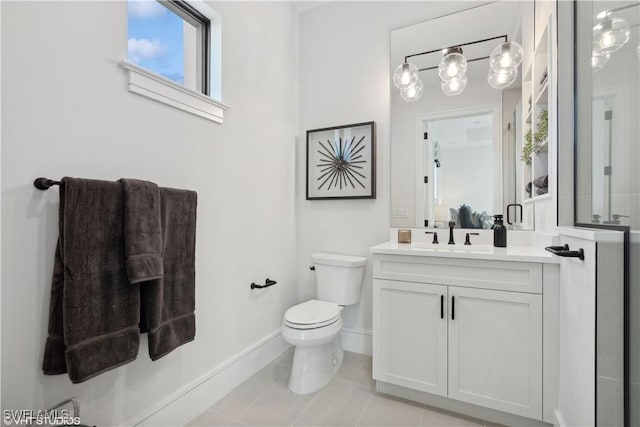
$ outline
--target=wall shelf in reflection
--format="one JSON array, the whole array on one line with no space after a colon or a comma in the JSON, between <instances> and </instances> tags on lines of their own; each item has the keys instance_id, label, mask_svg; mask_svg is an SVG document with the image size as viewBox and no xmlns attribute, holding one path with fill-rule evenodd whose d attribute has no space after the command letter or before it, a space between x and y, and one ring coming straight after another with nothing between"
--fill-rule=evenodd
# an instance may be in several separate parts
<instances>
[{"instance_id":1,"label":"wall shelf in reflection","mask_svg":"<svg viewBox=\"0 0 640 427\"><path fill-rule=\"evenodd\" d=\"M523 203L527 204L529 203L550 199L551 195L548 193L545 194L536 196L528 198L523 201Z\"/></svg>"},{"instance_id":2,"label":"wall shelf in reflection","mask_svg":"<svg viewBox=\"0 0 640 427\"><path fill-rule=\"evenodd\" d=\"M541 86L540 91L535 100L535 104L538 105L547 105L548 103L548 81Z\"/></svg>"}]
</instances>

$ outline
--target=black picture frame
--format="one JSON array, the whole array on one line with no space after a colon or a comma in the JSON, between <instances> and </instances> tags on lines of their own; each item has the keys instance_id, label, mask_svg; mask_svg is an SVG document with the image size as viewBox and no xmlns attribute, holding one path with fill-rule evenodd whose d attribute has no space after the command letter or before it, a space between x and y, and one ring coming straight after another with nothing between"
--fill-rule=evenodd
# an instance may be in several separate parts
<instances>
[{"instance_id":1,"label":"black picture frame","mask_svg":"<svg viewBox=\"0 0 640 427\"><path fill-rule=\"evenodd\" d=\"M306 133L306 200L353 199L376 199L376 127L374 121L309 130Z\"/></svg>"}]
</instances>

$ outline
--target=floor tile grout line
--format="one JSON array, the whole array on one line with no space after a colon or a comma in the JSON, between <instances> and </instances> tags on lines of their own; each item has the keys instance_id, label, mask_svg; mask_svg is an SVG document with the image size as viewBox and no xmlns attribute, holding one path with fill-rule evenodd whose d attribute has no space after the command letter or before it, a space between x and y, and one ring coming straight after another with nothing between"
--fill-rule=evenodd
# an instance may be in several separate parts
<instances>
[{"instance_id":1,"label":"floor tile grout line","mask_svg":"<svg viewBox=\"0 0 640 427\"><path fill-rule=\"evenodd\" d=\"M364 414L370 403L373 396L373 395L374 394L370 393L369 397L362 410L355 424L355 426L358 426L360 423Z\"/></svg>"},{"instance_id":2,"label":"floor tile grout line","mask_svg":"<svg viewBox=\"0 0 640 427\"><path fill-rule=\"evenodd\" d=\"M426 408L424 404L423 403L422 408L420 423L420 426L423 426L424 417L425 417Z\"/></svg>"}]
</instances>

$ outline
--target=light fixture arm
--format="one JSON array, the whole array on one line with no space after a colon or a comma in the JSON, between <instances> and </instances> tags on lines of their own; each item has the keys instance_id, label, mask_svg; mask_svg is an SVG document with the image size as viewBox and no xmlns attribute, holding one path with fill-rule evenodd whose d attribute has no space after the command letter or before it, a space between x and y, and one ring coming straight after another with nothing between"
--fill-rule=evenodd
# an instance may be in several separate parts
<instances>
[{"instance_id":1,"label":"light fixture arm","mask_svg":"<svg viewBox=\"0 0 640 427\"><path fill-rule=\"evenodd\" d=\"M608 10L609 13L613 13L617 12L630 8L640 6L640 3L633 3L635 4L631 4Z\"/></svg>"},{"instance_id":2,"label":"light fixture arm","mask_svg":"<svg viewBox=\"0 0 640 427\"><path fill-rule=\"evenodd\" d=\"M462 47L471 45L490 41L500 39L504 39L504 42L508 42L508 35L502 35L498 36L470 42L455 45L443 48L436 49L428 51L411 54L404 57L404 63L408 62L408 58L441 52L446 49L449 50ZM480 57L482 58L467 59L467 62L472 62L480 60L490 58L488 57ZM433 69L437 69L439 67L431 67L420 69L418 71L424 71Z\"/></svg>"}]
</instances>

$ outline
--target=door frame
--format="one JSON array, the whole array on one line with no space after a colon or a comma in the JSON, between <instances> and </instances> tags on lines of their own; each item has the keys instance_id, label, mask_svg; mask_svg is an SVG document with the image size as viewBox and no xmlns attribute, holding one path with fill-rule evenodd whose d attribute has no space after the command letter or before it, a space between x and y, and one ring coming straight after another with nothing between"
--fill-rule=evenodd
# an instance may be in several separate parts
<instances>
[{"instance_id":1,"label":"door frame","mask_svg":"<svg viewBox=\"0 0 640 427\"><path fill-rule=\"evenodd\" d=\"M500 103L490 105L451 110L436 113L420 114L416 116L416 194L415 198L416 204L416 214L415 227L420 228L433 228L434 224L433 201L433 175L428 166L433 164L432 151L427 149L428 140L424 139L424 133L427 132L425 124L431 121L488 114L492 114L492 121L493 157L500 168L493 168L493 178L495 190L492 203L494 209L503 205L503 179L502 156L502 112ZM424 176L432 177L427 185L422 181ZM428 226L424 225L424 220L428 220ZM495 186L495 182L499 182L500 186Z\"/></svg>"}]
</instances>

